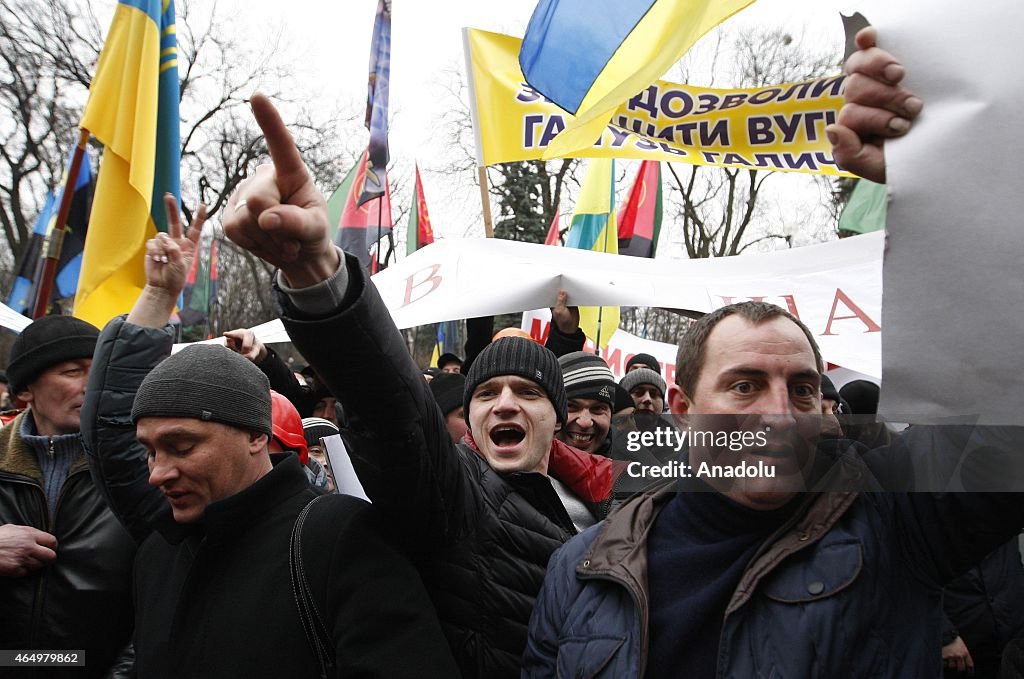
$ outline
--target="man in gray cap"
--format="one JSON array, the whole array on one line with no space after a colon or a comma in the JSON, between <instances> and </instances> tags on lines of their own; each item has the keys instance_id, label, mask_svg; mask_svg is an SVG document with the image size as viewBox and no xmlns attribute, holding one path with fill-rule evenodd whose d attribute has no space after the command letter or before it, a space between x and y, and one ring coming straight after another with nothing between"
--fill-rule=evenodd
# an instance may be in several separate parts
<instances>
[{"instance_id":1,"label":"man in gray cap","mask_svg":"<svg viewBox=\"0 0 1024 679\"><path fill-rule=\"evenodd\" d=\"M46 316L30 324L14 342L7 371L12 392L29 407L0 431L0 612L0 645L7 649L85 651L86 667L63 670L90 677L106 676L129 641L132 627L131 570L136 546L109 510L103 494L90 477L79 431L80 414L94 349L99 331L87 322L68 316Z\"/></svg>"},{"instance_id":2,"label":"man in gray cap","mask_svg":"<svg viewBox=\"0 0 1024 679\"><path fill-rule=\"evenodd\" d=\"M392 677L452 676L455 669L432 607L411 564L377 532L369 504L348 496L320 496L311 489L296 454L271 455L272 407L268 378L246 358L218 345L195 345L169 357L174 336L168 320L183 285L200 231L195 222L183 238L175 202L167 205L172 232L147 242L146 287L129 316L113 319L100 335L83 411L83 435L95 475L104 482L114 511L140 543L135 570L135 643L138 677L295 677L371 675ZM300 542L291 549L294 531Z\"/></svg>"},{"instance_id":3,"label":"man in gray cap","mask_svg":"<svg viewBox=\"0 0 1024 679\"><path fill-rule=\"evenodd\" d=\"M635 406L634 414L643 417L657 417L664 413L666 385L664 380L659 373L647 368L642 367L629 371L620 381L620 386L628 392L632 398Z\"/></svg>"}]
</instances>

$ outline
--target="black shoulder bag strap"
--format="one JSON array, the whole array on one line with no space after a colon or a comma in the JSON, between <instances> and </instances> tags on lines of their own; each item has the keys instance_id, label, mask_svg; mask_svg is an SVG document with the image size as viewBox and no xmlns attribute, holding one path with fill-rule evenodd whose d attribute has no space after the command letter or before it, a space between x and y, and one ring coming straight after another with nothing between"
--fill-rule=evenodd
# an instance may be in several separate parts
<instances>
[{"instance_id":1,"label":"black shoulder bag strap","mask_svg":"<svg viewBox=\"0 0 1024 679\"><path fill-rule=\"evenodd\" d=\"M321 613L316 605L311 583L307 575L302 552L302 531L307 517L314 505L330 495L321 495L309 502L303 509L295 521L290 539L289 564L293 591L305 634L319 666L322 679L328 679L333 676L334 666L334 652L330 635Z\"/></svg>"}]
</instances>

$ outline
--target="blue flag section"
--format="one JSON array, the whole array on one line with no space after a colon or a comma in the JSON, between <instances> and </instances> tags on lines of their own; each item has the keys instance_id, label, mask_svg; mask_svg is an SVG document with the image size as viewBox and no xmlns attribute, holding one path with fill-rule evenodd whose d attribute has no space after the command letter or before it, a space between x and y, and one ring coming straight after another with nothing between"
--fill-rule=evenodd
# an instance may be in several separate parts
<instances>
[{"instance_id":1,"label":"blue flag section","mask_svg":"<svg viewBox=\"0 0 1024 679\"><path fill-rule=\"evenodd\" d=\"M65 234L58 263L54 288L50 301L74 295L77 288L94 187L94 178L90 162L87 155L82 161L77 180L73 189L74 193L65 228ZM17 277L8 297L7 305L22 314L30 314L37 293L46 239L56 225L60 199L74 152L72 148L61 183L48 194L43 207L37 217L29 243L22 258Z\"/></svg>"},{"instance_id":2,"label":"blue flag section","mask_svg":"<svg viewBox=\"0 0 1024 679\"><path fill-rule=\"evenodd\" d=\"M177 65L176 21L174 3L165 1L163 14L160 18L160 53L158 87L159 95L157 109L157 161L154 168L153 194L151 201L151 218L158 232L167 232L168 228L163 197L164 193L171 193L180 201L180 115L179 110L180 88Z\"/></svg>"},{"instance_id":3,"label":"blue flag section","mask_svg":"<svg viewBox=\"0 0 1024 679\"><path fill-rule=\"evenodd\" d=\"M388 137L388 121L391 35L391 0L379 0L372 37L366 116L365 123L370 132L370 137L367 154L367 167L364 185L358 200L358 206L383 195L386 189L386 167L389 160Z\"/></svg>"},{"instance_id":4,"label":"blue flag section","mask_svg":"<svg viewBox=\"0 0 1024 679\"><path fill-rule=\"evenodd\" d=\"M570 113L576 114L585 97L614 54L655 3L655 0L641 2L616 0L540 0L527 27L520 53L520 63L524 76L533 88Z\"/></svg>"}]
</instances>

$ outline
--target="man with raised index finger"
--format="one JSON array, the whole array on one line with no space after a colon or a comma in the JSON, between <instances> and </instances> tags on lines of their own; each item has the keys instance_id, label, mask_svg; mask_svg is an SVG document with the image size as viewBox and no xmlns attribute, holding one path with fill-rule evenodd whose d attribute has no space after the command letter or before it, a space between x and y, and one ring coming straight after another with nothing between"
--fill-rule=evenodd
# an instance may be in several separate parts
<instances>
[{"instance_id":1,"label":"man with raised index finger","mask_svg":"<svg viewBox=\"0 0 1024 679\"><path fill-rule=\"evenodd\" d=\"M572 535L602 518L611 499L612 461L571 448L553 437L566 421L566 392L555 354L529 339L510 337L492 342L476 357L466 375L463 407L469 427L463 446L454 444L429 390L365 270L329 242L325 206L276 110L264 96L252 97L253 111L264 132L275 165L260 167L231 197L224 231L235 242L280 268L275 281L287 333L351 414L352 460L367 494L411 552L426 583L464 677L518 677L529 617L550 554Z\"/></svg>"}]
</instances>

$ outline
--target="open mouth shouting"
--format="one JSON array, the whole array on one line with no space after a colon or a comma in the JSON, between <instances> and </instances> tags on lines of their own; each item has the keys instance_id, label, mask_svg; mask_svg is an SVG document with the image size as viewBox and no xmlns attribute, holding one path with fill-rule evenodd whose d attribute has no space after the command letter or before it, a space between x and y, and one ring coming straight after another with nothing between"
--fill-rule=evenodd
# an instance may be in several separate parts
<instances>
[{"instance_id":1,"label":"open mouth shouting","mask_svg":"<svg viewBox=\"0 0 1024 679\"><path fill-rule=\"evenodd\" d=\"M504 423L493 427L489 433L489 437L492 445L492 449L499 453L506 452L510 453L515 451L520 443L525 439L526 434L523 427L514 423Z\"/></svg>"}]
</instances>

